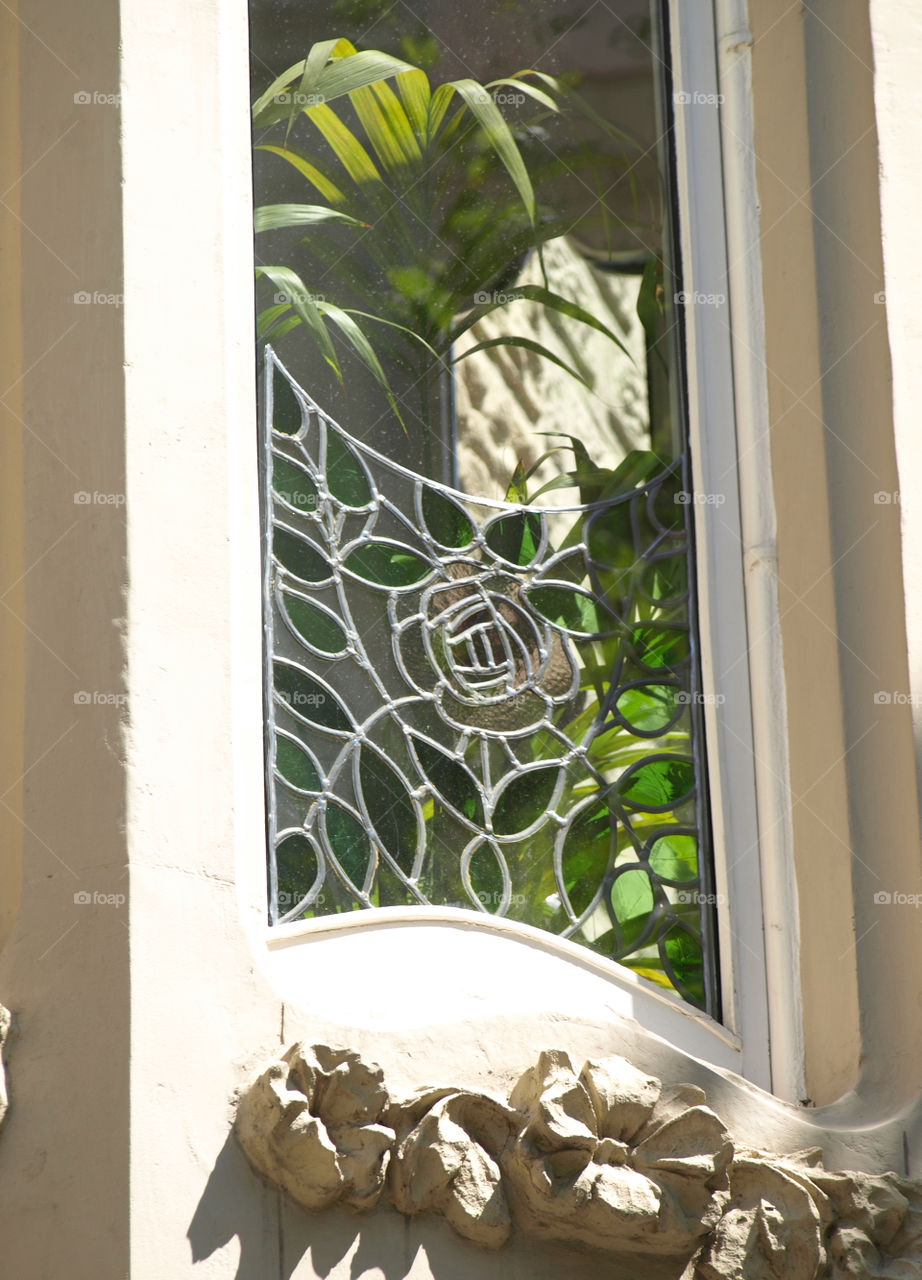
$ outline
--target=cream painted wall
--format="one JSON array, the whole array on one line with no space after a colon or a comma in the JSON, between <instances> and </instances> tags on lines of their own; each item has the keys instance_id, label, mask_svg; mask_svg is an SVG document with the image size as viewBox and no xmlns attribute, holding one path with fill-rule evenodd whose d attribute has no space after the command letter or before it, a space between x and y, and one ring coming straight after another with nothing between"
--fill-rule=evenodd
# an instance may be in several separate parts
<instances>
[{"instance_id":1,"label":"cream painted wall","mask_svg":"<svg viewBox=\"0 0 922 1280\"><path fill-rule=\"evenodd\" d=\"M0 11L4 142L19 122L19 147L4 154L2 404L2 626L4 699L2 798L4 859L15 858L21 841L24 867L20 902L0 956L0 992L17 1017L9 1052L12 1106L0 1142L0 1271L27 1280L126 1275L128 1268L128 1040L129 958L128 907L93 903L93 895L126 894L124 776L121 733L124 662L125 556L124 507L92 496L124 495L124 407L122 386L121 217L118 112L111 106L75 102L77 92L118 93L118 6L106 0L89 0L76 22L49 0L32 0ZM75 292L104 294L105 302L76 303Z\"/></svg>"},{"instance_id":2,"label":"cream painted wall","mask_svg":"<svg viewBox=\"0 0 922 1280\"><path fill-rule=\"evenodd\" d=\"M410 1085L433 1079L503 1088L546 1046L567 1047L575 1057L618 1051L667 1079L701 1082L740 1140L787 1150L821 1144L831 1165L902 1169L904 1132L916 1133L918 977L916 917L895 911L863 938L865 902L850 923L848 877L836 878L838 840L897 883L919 854L912 807L890 791L881 816L879 767L889 758L906 774L908 713L866 759L857 749L869 715L853 679L840 700L830 628L853 628L885 679L900 680L902 618L892 580L876 596L881 637L861 632L868 575L900 560L892 530L869 531L876 555L795 603L846 536L829 510L847 483L811 416L834 413L853 449L882 400L862 401L850 383L810 387L830 336L810 307L791 310L791 292L828 265L794 202L787 240L803 270L792 274L767 216L789 208L762 170L765 255L781 579L790 587L784 637L796 787L817 812L798 821L798 862L807 942L858 942L854 960L811 952L806 988L811 1076L832 1100L867 1055L862 1093L828 1108L794 1108L683 1052L631 1020L625 989L570 959L508 938L491 940L511 1007L498 1011L488 966L467 961L441 924L414 926L412 943L398 929L311 940L288 967L269 956L264 936L258 521L256 507L245 6L236 0L94 3L76 13L58 0L20 0L22 81L22 378L26 699L24 815L29 868L13 933L0 957L0 997L19 1017L10 1059L12 1111L0 1138L0 1238L9 1275L36 1280L403 1276L587 1277L593 1262L526 1248L486 1260L430 1222L406 1228L394 1215L305 1217L250 1174L229 1132L234 1096L262 1057L299 1037L346 1043L381 1061L391 1079ZM808 184L831 139L810 134L814 155L778 141L778 71L800 49L786 86L791 115L819 128L802 85L804 68L826 58L778 8L779 44L761 27L753 52L762 163L783 176L788 162ZM852 744L862 769L824 775L839 743ZM539 964L553 979L553 999L541 1009L529 984ZM874 447L894 469L886 415L874 418ZM120 79L124 105L73 102L74 92L115 93ZM379 1008L402 986L407 1016L382 1020ZM874 222L873 201L850 213L862 238ZM421 992L411 959L445 976ZM15 579L16 538L3 551L4 583ZM84 288L125 302L73 303ZM79 893L126 896L127 902L78 903ZM859 149L857 177L876 172L874 156ZM801 453L783 428L792 418L800 426ZM840 305L861 309L860 287ZM834 707L807 701L825 690ZM868 120L867 91L855 109ZM813 518L801 508L821 495Z\"/></svg>"}]
</instances>

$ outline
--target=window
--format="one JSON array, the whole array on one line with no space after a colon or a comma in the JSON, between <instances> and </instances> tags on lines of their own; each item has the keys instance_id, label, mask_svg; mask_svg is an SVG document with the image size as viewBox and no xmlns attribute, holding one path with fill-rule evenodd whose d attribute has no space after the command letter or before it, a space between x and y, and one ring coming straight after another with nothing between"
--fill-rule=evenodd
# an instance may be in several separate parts
<instances>
[{"instance_id":1,"label":"window","mask_svg":"<svg viewBox=\"0 0 922 1280\"><path fill-rule=\"evenodd\" d=\"M270 915L275 924L374 907L451 906L519 921L576 940L719 1017L716 904L705 759L705 708L722 700L702 692L692 549L700 499L719 507L726 494L692 485L681 356L682 311L725 304L725 296L681 289L674 223L667 32L661 7L627 3L562 13L557 5L487 7L476 33L447 5L432 4L418 21L385 5L315 6L327 27L350 38L310 46L319 18L275 4L252 4L260 334L265 341L264 434ZM677 108L715 106L701 90L675 93Z\"/></svg>"}]
</instances>

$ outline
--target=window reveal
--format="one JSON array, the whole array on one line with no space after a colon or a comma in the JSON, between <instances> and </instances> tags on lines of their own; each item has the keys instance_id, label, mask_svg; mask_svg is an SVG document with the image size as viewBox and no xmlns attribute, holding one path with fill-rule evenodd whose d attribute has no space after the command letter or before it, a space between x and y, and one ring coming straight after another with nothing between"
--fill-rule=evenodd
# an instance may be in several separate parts
<instances>
[{"instance_id":1,"label":"window reveal","mask_svg":"<svg viewBox=\"0 0 922 1280\"><path fill-rule=\"evenodd\" d=\"M305 234L298 274L258 253L264 284L276 289L261 317L263 333L286 349L266 352L264 439L271 916L278 923L373 906L450 905L521 921L581 942L714 1011L714 958L702 941L713 928L703 795L690 565L690 489L666 288L669 252L664 219L627 217L623 198L580 200L579 149L533 120L552 115L508 77L487 89L496 109L518 92L510 131L541 212L530 222L512 164L460 92L456 111L470 117L465 145L487 173L468 203L507 220L514 247L461 271L450 260L464 244L446 219L437 224L447 263L426 262L429 292L407 277L406 245L387 261L394 235L373 205L383 191L348 172L355 155L337 130L344 126L404 206L420 172L384 153L370 104L387 108L391 139L425 130L398 68L371 87L372 97L296 102L303 66L269 108L277 116L256 139L268 154L344 193L308 217L289 200L261 206L256 223L278 239L286 216ZM366 380L350 403L309 344L287 337L299 323L331 326L340 370ZM348 265L374 236L380 270L363 283L377 314L359 308L359 269L335 269L340 243ZM346 326L387 318L398 341L371 345L378 368ZM432 166L449 166L445 199L464 199L472 168L448 149ZM505 395L486 412L477 401L478 380L494 387L501 369ZM643 172L644 160L617 154L615 187ZM326 69L340 72L354 54L343 44ZM541 168L562 159L549 197ZM280 189L257 171L257 190L275 197ZM534 79L551 98L562 82ZM420 251L428 243L411 208ZM432 74L427 110L441 92ZM394 412L373 403L382 388ZM449 384L444 369L462 357ZM598 392L614 366L614 386ZM433 320L437 285L443 311ZM634 419L623 410L633 391Z\"/></svg>"}]
</instances>

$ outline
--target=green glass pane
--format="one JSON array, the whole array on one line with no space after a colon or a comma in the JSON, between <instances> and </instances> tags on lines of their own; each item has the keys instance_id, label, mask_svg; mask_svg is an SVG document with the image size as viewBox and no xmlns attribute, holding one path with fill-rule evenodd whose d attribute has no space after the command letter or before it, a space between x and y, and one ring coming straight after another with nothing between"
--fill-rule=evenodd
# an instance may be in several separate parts
<instances>
[{"instance_id":1,"label":"green glass pane","mask_svg":"<svg viewBox=\"0 0 922 1280\"><path fill-rule=\"evenodd\" d=\"M647 925L654 908L654 897L652 887L646 871L636 867L623 872L615 879L611 892L612 908L620 926L625 945L630 946L641 934Z\"/></svg>"},{"instance_id":2,"label":"green glass pane","mask_svg":"<svg viewBox=\"0 0 922 1280\"><path fill-rule=\"evenodd\" d=\"M600 510L585 519L585 536L590 559L595 562L599 569L609 575L612 582L618 582L618 594L624 594L637 559L630 505L626 503L604 510Z\"/></svg>"},{"instance_id":3,"label":"green glass pane","mask_svg":"<svg viewBox=\"0 0 922 1280\"><path fill-rule=\"evenodd\" d=\"M283 915L297 905L309 892L315 883L318 873L318 858L310 842L303 834L295 833L282 839L276 849L276 862L279 909Z\"/></svg>"},{"instance_id":4,"label":"green glass pane","mask_svg":"<svg viewBox=\"0 0 922 1280\"><path fill-rule=\"evenodd\" d=\"M341 624L328 613L302 598L283 591L282 598L284 609L293 627L300 637L315 648L326 654L333 655L341 654L347 647L347 636Z\"/></svg>"},{"instance_id":5,"label":"green glass pane","mask_svg":"<svg viewBox=\"0 0 922 1280\"><path fill-rule=\"evenodd\" d=\"M277 455L273 457L272 472L272 487L276 495L294 509L305 514L311 514L317 510L319 499L317 487L306 469L283 457Z\"/></svg>"},{"instance_id":6,"label":"green glass pane","mask_svg":"<svg viewBox=\"0 0 922 1280\"><path fill-rule=\"evenodd\" d=\"M515 776L504 788L497 801L493 816L493 829L499 835L512 835L525 830L538 821L550 805L559 775L559 768L555 766L531 770Z\"/></svg>"},{"instance_id":7,"label":"green glass pane","mask_svg":"<svg viewBox=\"0 0 922 1280\"><path fill-rule=\"evenodd\" d=\"M364 805L376 834L388 852L407 875L411 874L417 847L417 825L413 802L398 774L373 751L362 749L359 772Z\"/></svg>"},{"instance_id":8,"label":"green glass pane","mask_svg":"<svg viewBox=\"0 0 922 1280\"><path fill-rule=\"evenodd\" d=\"M344 560L344 567L373 585L389 588L400 588L418 583L432 571L428 561L402 545L383 540L376 540L362 545L351 552Z\"/></svg>"},{"instance_id":9,"label":"green glass pane","mask_svg":"<svg viewBox=\"0 0 922 1280\"><path fill-rule=\"evenodd\" d=\"M619 780L617 788L622 798L636 808L645 809L673 808L687 799L694 786L694 767L691 761L673 757L655 757L641 762L631 767Z\"/></svg>"},{"instance_id":10,"label":"green glass pane","mask_svg":"<svg viewBox=\"0 0 922 1280\"><path fill-rule=\"evenodd\" d=\"M319 726L339 732L349 732L353 726L348 714L333 694L307 674L295 667L281 662L274 662L274 688L281 701L306 720Z\"/></svg>"},{"instance_id":11,"label":"green glass pane","mask_svg":"<svg viewBox=\"0 0 922 1280\"><path fill-rule=\"evenodd\" d=\"M661 937L660 944L665 952L666 958L683 990L682 994L701 1007L705 1007L704 974L703 956L701 941L695 936L681 923L676 923Z\"/></svg>"},{"instance_id":12,"label":"green glass pane","mask_svg":"<svg viewBox=\"0 0 922 1280\"><path fill-rule=\"evenodd\" d=\"M612 860L615 849L615 831L614 818L605 804L585 809L573 822L563 841L561 865L563 879L572 908L577 915L586 910L599 888Z\"/></svg>"},{"instance_id":13,"label":"green glass pane","mask_svg":"<svg viewBox=\"0 0 922 1280\"><path fill-rule=\"evenodd\" d=\"M345 505L354 508L366 506L371 500L372 495L366 474L357 456L336 431L328 428L327 433L326 477L329 490L332 496Z\"/></svg>"},{"instance_id":14,"label":"green glass pane","mask_svg":"<svg viewBox=\"0 0 922 1280\"><path fill-rule=\"evenodd\" d=\"M471 520L458 504L433 488L423 486L421 503L423 519L428 532L433 539L442 546L454 549L460 549L468 546L473 540L474 530Z\"/></svg>"},{"instance_id":15,"label":"green glass pane","mask_svg":"<svg viewBox=\"0 0 922 1280\"><path fill-rule=\"evenodd\" d=\"M325 828L329 846L344 872L357 890L362 891L370 859L374 856L373 851L365 829L351 812L335 804L328 803L325 813Z\"/></svg>"},{"instance_id":16,"label":"green glass pane","mask_svg":"<svg viewBox=\"0 0 922 1280\"><path fill-rule=\"evenodd\" d=\"M277 367L273 367L273 392L272 429L281 434L292 436L297 435L302 425L302 415L301 408L290 383Z\"/></svg>"},{"instance_id":17,"label":"green glass pane","mask_svg":"<svg viewBox=\"0 0 922 1280\"><path fill-rule=\"evenodd\" d=\"M697 840L695 836L686 833L659 837L653 844L649 856L649 864L654 872L665 879L682 882L696 881L698 874Z\"/></svg>"},{"instance_id":18,"label":"green glass pane","mask_svg":"<svg viewBox=\"0 0 922 1280\"><path fill-rule=\"evenodd\" d=\"M496 555L517 566L529 565L535 558L539 550L541 539L541 520L537 515L522 512L498 518L492 521L485 530L485 543Z\"/></svg>"},{"instance_id":19,"label":"green glass pane","mask_svg":"<svg viewBox=\"0 0 922 1280\"><path fill-rule=\"evenodd\" d=\"M676 709L676 698L680 691L674 686L654 684L626 688L619 696L616 702L616 708L627 724L628 728L643 733L652 733L664 730L675 715Z\"/></svg>"},{"instance_id":20,"label":"green glass pane","mask_svg":"<svg viewBox=\"0 0 922 1280\"><path fill-rule=\"evenodd\" d=\"M503 892L503 881L502 872L492 849L486 844L481 844L473 853L469 866L470 882L479 901L489 913L496 913L502 904Z\"/></svg>"},{"instance_id":21,"label":"green glass pane","mask_svg":"<svg viewBox=\"0 0 922 1280\"><path fill-rule=\"evenodd\" d=\"M443 799L448 805L477 825L483 825L483 808L479 790L476 781L467 768L429 742L414 735L410 735L415 752L424 776L433 786L439 798Z\"/></svg>"},{"instance_id":22,"label":"green glass pane","mask_svg":"<svg viewBox=\"0 0 922 1280\"><path fill-rule=\"evenodd\" d=\"M373 904L380 907L415 905L419 902L383 860L379 860L378 868L370 896Z\"/></svg>"},{"instance_id":23,"label":"green glass pane","mask_svg":"<svg viewBox=\"0 0 922 1280\"><path fill-rule=\"evenodd\" d=\"M548 585L534 587L525 593L530 604L542 617L565 630L586 635L595 635L611 628L611 620L601 611L597 602L593 597L575 588Z\"/></svg>"},{"instance_id":24,"label":"green glass pane","mask_svg":"<svg viewBox=\"0 0 922 1280\"><path fill-rule=\"evenodd\" d=\"M287 736L276 734L275 768L278 774L292 786L302 791L319 792L323 787L315 764L303 748Z\"/></svg>"},{"instance_id":25,"label":"green glass pane","mask_svg":"<svg viewBox=\"0 0 922 1280\"><path fill-rule=\"evenodd\" d=\"M328 580L331 575L330 565L319 549L307 540L282 528L275 527L273 534L273 553L284 568L303 581L314 584Z\"/></svg>"},{"instance_id":26,"label":"green glass pane","mask_svg":"<svg viewBox=\"0 0 922 1280\"><path fill-rule=\"evenodd\" d=\"M659 558L648 564L642 579L643 590L649 598L663 604L668 604L683 598L687 590L687 561L683 553Z\"/></svg>"},{"instance_id":27,"label":"green glass pane","mask_svg":"<svg viewBox=\"0 0 922 1280\"><path fill-rule=\"evenodd\" d=\"M652 623L635 626L632 631L631 642L638 662L648 668L669 670L688 660L690 649L689 635L686 628Z\"/></svg>"}]
</instances>

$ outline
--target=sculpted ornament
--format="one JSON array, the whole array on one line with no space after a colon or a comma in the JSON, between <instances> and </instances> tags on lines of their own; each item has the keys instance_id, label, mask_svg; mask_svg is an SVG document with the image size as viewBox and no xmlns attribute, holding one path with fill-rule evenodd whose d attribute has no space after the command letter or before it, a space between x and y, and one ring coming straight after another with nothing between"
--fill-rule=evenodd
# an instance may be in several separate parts
<instances>
[{"instance_id":1,"label":"sculpted ornament","mask_svg":"<svg viewBox=\"0 0 922 1280\"><path fill-rule=\"evenodd\" d=\"M8 1109L8 1097L6 1079L6 1071L3 1051L6 1039L11 1028L12 1015L4 1006L0 1005L0 1127L3 1123Z\"/></svg>"},{"instance_id":2,"label":"sculpted ornament","mask_svg":"<svg viewBox=\"0 0 922 1280\"><path fill-rule=\"evenodd\" d=\"M425 1088L405 1097L390 1097L381 1070L350 1051L295 1044L269 1065L239 1099L236 1133L253 1167L307 1209L318 1210L338 1202L364 1212L386 1195L402 1214L434 1213L443 1216L460 1236L485 1248L498 1249L513 1235L588 1247L625 1260L654 1256L675 1268L676 1280L917 1280L922 1273L922 1185L896 1176L826 1171L818 1149L783 1157L735 1148L726 1129L696 1085L665 1086L619 1057L587 1061L577 1073L566 1052L545 1052L521 1078L507 1100L455 1087Z\"/></svg>"}]
</instances>

